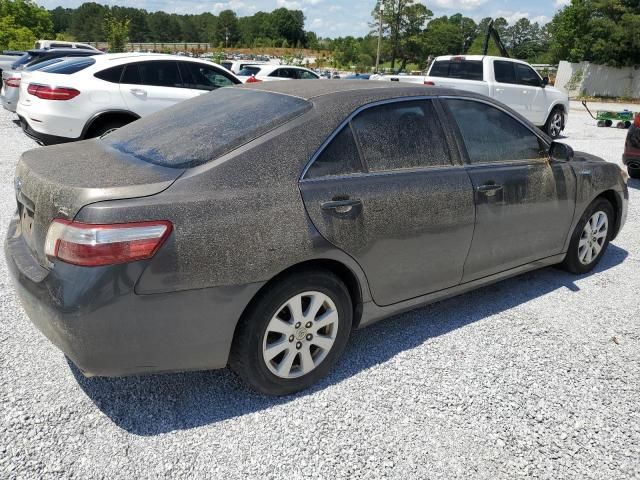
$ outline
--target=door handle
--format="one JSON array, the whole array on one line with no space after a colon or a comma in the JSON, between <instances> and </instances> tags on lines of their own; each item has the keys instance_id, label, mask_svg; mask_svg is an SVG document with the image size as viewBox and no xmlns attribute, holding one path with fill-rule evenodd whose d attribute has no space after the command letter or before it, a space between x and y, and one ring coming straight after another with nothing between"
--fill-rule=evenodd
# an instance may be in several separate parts
<instances>
[{"instance_id":1,"label":"door handle","mask_svg":"<svg viewBox=\"0 0 640 480\"><path fill-rule=\"evenodd\" d=\"M129 91L133 94L139 96L146 96L147 93L146 90L141 89L137 88L133 88Z\"/></svg>"},{"instance_id":2,"label":"door handle","mask_svg":"<svg viewBox=\"0 0 640 480\"><path fill-rule=\"evenodd\" d=\"M501 88L497 88L494 90L498 93L502 92L506 89Z\"/></svg>"},{"instance_id":3,"label":"door handle","mask_svg":"<svg viewBox=\"0 0 640 480\"><path fill-rule=\"evenodd\" d=\"M503 189L503 185L489 184L479 186L476 190L480 193L483 193L487 196L495 196L497 192Z\"/></svg>"},{"instance_id":4,"label":"door handle","mask_svg":"<svg viewBox=\"0 0 640 480\"><path fill-rule=\"evenodd\" d=\"M362 205L362 201L358 199L346 199L342 200L335 200L321 203L321 209L326 211L331 210L341 214L348 213L355 207Z\"/></svg>"}]
</instances>

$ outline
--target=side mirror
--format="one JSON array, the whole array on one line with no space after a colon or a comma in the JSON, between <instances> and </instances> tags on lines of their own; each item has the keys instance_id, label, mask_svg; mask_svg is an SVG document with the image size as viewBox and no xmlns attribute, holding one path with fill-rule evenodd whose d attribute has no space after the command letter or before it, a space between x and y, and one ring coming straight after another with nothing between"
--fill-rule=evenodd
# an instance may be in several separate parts
<instances>
[{"instance_id":1,"label":"side mirror","mask_svg":"<svg viewBox=\"0 0 640 480\"><path fill-rule=\"evenodd\" d=\"M554 141L551 145L549 152L550 157L555 160L568 161L572 161L574 157L574 151L572 147L564 143Z\"/></svg>"},{"instance_id":2,"label":"side mirror","mask_svg":"<svg viewBox=\"0 0 640 480\"><path fill-rule=\"evenodd\" d=\"M545 88L548 84L549 86L550 80L548 76L544 76L542 80L542 88Z\"/></svg>"}]
</instances>

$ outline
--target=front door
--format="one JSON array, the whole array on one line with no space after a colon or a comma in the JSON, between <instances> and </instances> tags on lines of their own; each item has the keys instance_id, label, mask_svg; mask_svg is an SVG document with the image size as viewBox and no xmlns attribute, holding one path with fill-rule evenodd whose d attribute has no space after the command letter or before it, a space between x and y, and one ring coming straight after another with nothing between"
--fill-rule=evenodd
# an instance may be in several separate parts
<instances>
[{"instance_id":1,"label":"front door","mask_svg":"<svg viewBox=\"0 0 640 480\"><path fill-rule=\"evenodd\" d=\"M451 154L434 105L428 100L410 100L370 107L357 115L328 145L309 168L300 184L302 195L311 220L324 238L353 257L360 265L366 274L374 301L380 305L388 305L460 284L464 262L471 243L475 214L472 185L463 165Z\"/></svg>"},{"instance_id":2,"label":"front door","mask_svg":"<svg viewBox=\"0 0 640 480\"><path fill-rule=\"evenodd\" d=\"M568 235L575 208L575 177L568 163L550 160L546 143L528 127L507 113L486 103L470 100L447 99L445 103L456 120L463 140L468 162L467 170L474 186L476 209L476 225L471 248L465 265L463 282L467 282L561 253Z\"/></svg>"}]
</instances>

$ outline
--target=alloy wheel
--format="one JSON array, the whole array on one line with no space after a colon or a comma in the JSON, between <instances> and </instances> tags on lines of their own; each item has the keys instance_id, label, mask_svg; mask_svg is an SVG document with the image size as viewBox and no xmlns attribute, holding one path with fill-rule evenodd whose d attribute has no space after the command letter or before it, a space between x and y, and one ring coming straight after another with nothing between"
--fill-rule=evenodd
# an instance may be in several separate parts
<instances>
[{"instance_id":1,"label":"alloy wheel","mask_svg":"<svg viewBox=\"0 0 640 480\"><path fill-rule=\"evenodd\" d=\"M559 136L561 132L562 128L562 115L557 112L553 114L553 115L550 122L550 133L551 137L555 138Z\"/></svg>"},{"instance_id":2,"label":"alloy wheel","mask_svg":"<svg viewBox=\"0 0 640 480\"><path fill-rule=\"evenodd\" d=\"M337 309L330 297L323 293L315 291L309 291L293 296L279 308L268 324L264 335L262 352L264 361L271 373L281 378L287 379L300 377L307 374L316 368L327 356L335 342L339 325L339 318Z\"/></svg>"},{"instance_id":3,"label":"alloy wheel","mask_svg":"<svg viewBox=\"0 0 640 480\"><path fill-rule=\"evenodd\" d=\"M607 239L608 227L608 217L606 213L602 211L596 211L590 218L585 225L578 245L578 256L579 260L583 265L587 265L596 259L602 250Z\"/></svg>"}]
</instances>

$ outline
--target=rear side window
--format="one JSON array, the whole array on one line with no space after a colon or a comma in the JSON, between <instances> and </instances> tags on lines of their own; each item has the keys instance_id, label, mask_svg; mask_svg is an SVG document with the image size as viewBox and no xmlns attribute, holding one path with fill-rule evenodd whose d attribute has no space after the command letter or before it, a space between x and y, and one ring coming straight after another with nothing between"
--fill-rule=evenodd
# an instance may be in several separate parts
<instances>
[{"instance_id":1,"label":"rear side window","mask_svg":"<svg viewBox=\"0 0 640 480\"><path fill-rule=\"evenodd\" d=\"M240 76L248 76L257 75L260 71L260 67L256 67L246 66L237 74Z\"/></svg>"},{"instance_id":2,"label":"rear side window","mask_svg":"<svg viewBox=\"0 0 640 480\"><path fill-rule=\"evenodd\" d=\"M519 84L524 85L536 87L541 87L542 85L541 80L538 74L530 67L526 65L517 63L515 66L517 76Z\"/></svg>"},{"instance_id":3,"label":"rear side window","mask_svg":"<svg viewBox=\"0 0 640 480\"><path fill-rule=\"evenodd\" d=\"M121 78L120 82L124 84L141 84L141 81L139 72L138 63L133 63L125 66L123 74Z\"/></svg>"},{"instance_id":4,"label":"rear side window","mask_svg":"<svg viewBox=\"0 0 640 480\"><path fill-rule=\"evenodd\" d=\"M539 159L548 157L546 144L528 128L519 121L495 107L479 102L467 100L456 100L450 99L445 101L457 122L471 163L486 163L510 161Z\"/></svg>"},{"instance_id":5,"label":"rear side window","mask_svg":"<svg viewBox=\"0 0 640 480\"><path fill-rule=\"evenodd\" d=\"M305 178L315 178L344 175L360 172L362 172L362 167L357 147L350 128L347 124L333 139L330 143L315 160L305 175Z\"/></svg>"},{"instance_id":6,"label":"rear side window","mask_svg":"<svg viewBox=\"0 0 640 480\"><path fill-rule=\"evenodd\" d=\"M46 67L41 70L43 72L51 73L68 75L76 73L87 68L95 63L95 59L88 57L84 57L80 58L77 58L66 60L62 62Z\"/></svg>"},{"instance_id":7,"label":"rear side window","mask_svg":"<svg viewBox=\"0 0 640 480\"><path fill-rule=\"evenodd\" d=\"M183 82L185 88L210 91L222 87L233 85L239 83L214 67L203 64L191 62L179 62L180 71L182 76Z\"/></svg>"},{"instance_id":8,"label":"rear side window","mask_svg":"<svg viewBox=\"0 0 640 480\"><path fill-rule=\"evenodd\" d=\"M475 61L458 58L453 58L450 60L442 60L434 62L428 76L453 78L462 79L483 81L483 61Z\"/></svg>"},{"instance_id":9,"label":"rear side window","mask_svg":"<svg viewBox=\"0 0 640 480\"><path fill-rule=\"evenodd\" d=\"M150 61L148 62L140 62L139 66L141 81L142 85L169 87L183 87L182 82L178 68L177 62L173 61Z\"/></svg>"},{"instance_id":10,"label":"rear side window","mask_svg":"<svg viewBox=\"0 0 640 480\"><path fill-rule=\"evenodd\" d=\"M436 111L431 101L406 101L383 105L370 108L357 115L352 122L365 161L371 171L379 171L451 165L449 151Z\"/></svg>"},{"instance_id":11,"label":"rear side window","mask_svg":"<svg viewBox=\"0 0 640 480\"><path fill-rule=\"evenodd\" d=\"M508 84L517 84L514 66L513 62L498 61L494 61L494 68L495 78L496 82Z\"/></svg>"},{"instance_id":12,"label":"rear side window","mask_svg":"<svg viewBox=\"0 0 640 480\"><path fill-rule=\"evenodd\" d=\"M124 66L123 65L112 67L95 73L93 77L112 83L119 83L124 69Z\"/></svg>"},{"instance_id":13,"label":"rear side window","mask_svg":"<svg viewBox=\"0 0 640 480\"><path fill-rule=\"evenodd\" d=\"M295 118L311 108L311 104L302 98L254 90L223 88L210 95L204 95L184 101L135 122L106 136L101 140L116 149L150 163L173 168L188 168L211 161ZM251 111L251 117L261 121L249 121L246 113Z\"/></svg>"}]
</instances>

